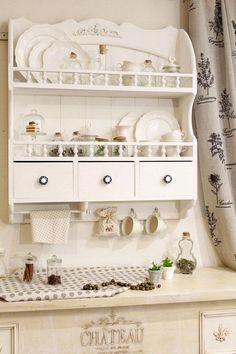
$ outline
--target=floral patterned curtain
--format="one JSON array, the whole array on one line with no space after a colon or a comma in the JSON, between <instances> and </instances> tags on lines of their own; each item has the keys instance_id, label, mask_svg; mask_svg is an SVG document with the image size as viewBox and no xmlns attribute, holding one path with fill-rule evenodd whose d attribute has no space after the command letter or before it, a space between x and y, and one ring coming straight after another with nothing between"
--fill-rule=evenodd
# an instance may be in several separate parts
<instances>
[{"instance_id":1,"label":"floral patterned curtain","mask_svg":"<svg viewBox=\"0 0 236 354\"><path fill-rule=\"evenodd\" d=\"M222 261L227 266L236 270L236 219L235 215L236 191L236 0L188 0L189 20L189 30L196 56L198 91L194 106L195 117L199 147L199 162L206 212L206 216L209 226L209 230L213 245L215 246Z\"/></svg>"}]
</instances>

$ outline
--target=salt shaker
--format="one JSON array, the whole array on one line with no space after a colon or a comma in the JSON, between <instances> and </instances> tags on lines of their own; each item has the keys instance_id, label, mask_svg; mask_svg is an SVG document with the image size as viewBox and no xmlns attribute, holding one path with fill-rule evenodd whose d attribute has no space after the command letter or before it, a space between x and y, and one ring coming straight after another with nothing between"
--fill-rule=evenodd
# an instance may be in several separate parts
<instances>
[{"instance_id":1,"label":"salt shaker","mask_svg":"<svg viewBox=\"0 0 236 354\"><path fill-rule=\"evenodd\" d=\"M57 258L57 257L58 256L54 255L49 259L47 261L47 274L48 284L52 285L56 285L61 284L61 271L62 259Z\"/></svg>"},{"instance_id":2,"label":"salt shaker","mask_svg":"<svg viewBox=\"0 0 236 354\"><path fill-rule=\"evenodd\" d=\"M36 271L37 257L33 256L30 252L24 257L24 266L23 281L30 283L34 281L36 278Z\"/></svg>"}]
</instances>

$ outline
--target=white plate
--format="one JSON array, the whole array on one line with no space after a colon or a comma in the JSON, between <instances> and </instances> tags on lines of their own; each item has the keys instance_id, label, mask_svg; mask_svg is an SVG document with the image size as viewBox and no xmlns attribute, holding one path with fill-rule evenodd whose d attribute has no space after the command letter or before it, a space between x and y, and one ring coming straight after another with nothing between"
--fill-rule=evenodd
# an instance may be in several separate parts
<instances>
[{"instance_id":1,"label":"white plate","mask_svg":"<svg viewBox=\"0 0 236 354\"><path fill-rule=\"evenodd\" d=\"M36 44L45 39L49 38L55 41L59 39L64 40L68 40L68 36L62 31L50 25L35 25L30 28L23 33L19 38L15 50L15 54L16 62L17 66L22 67L28 67L28 58L31 51ZM22 72L22 74L25 78L26 73Z\"/></svg>"},{"instance_id":2,"label":"white plate","mask_svg":"<svg viewBox=\"0 0 236 354\"><path fill-rule=\"evenodd\" d=\"M46 49L43 55L43 68L46 69L60 69L60 67L63 61L67 58L68 58L70 53L73 52L77 55L78 60L81 65L82 69L86 69L87 68L90 61L89 55L84 51L78 43L71 41L62 41L58 40L60 41L56 41L47 49ZM53 74L48 73L47 76L52 82L56 82L57 81L57 77L56 75L52 73Z\"/></svg>"},{"instance_id":3,"label":"white plate","mask_svg":"<svg viewBox=\"0 0 236 354\"><path fill-rule=\"evenodd\" d=\"M173 130L179 129L179 125L177 119L171 114L165 111L154 111L145 114L139 119L136 125L135 132L135 137L136 141L146 140L149 141L159 141L162 135L172 131Z\"/></svg>"},{"instance_id":4,"label":"white plate","mask_svg":"<svg viewBox=\"0 0 236 354\"><path fill-rule=\"evenodd\" d=\"M33 47L29 55L28 61L29 65L30 68L41 69L43 68L43 54L46 49L54 42L54 39L52 38L46 38L42 40L37 44ZM43 81L43 77L42 73L38 72L32 72L33 77L40 83L44 82Z\"/></svg>"}]
</instances>

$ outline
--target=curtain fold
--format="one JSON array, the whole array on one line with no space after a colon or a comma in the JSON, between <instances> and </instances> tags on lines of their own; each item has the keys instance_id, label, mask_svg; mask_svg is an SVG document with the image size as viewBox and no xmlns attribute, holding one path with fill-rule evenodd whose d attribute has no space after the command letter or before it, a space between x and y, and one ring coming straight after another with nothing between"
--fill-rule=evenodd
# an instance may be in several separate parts
<instances>
[{"instance_id":1,"label":"curtain fold","mask_svg":"<svg viewBox=\"0 0 236 354\"><path fill-rule=\"evenodd\" d=\"M196 57L198 90L194 106L195 123L197 128L200 173L202 182L207 221L212 242L224 264L229 267L236 270L236 218L235 211L236 189L236 0L188 0L189 22L189 31L193 44Z\"/></svg>"}]
</instances>

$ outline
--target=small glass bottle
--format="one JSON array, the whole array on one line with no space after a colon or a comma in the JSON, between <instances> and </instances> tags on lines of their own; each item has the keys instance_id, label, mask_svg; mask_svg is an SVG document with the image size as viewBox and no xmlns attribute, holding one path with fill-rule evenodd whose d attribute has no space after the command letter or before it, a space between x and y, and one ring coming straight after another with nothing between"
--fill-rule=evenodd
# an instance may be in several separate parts
<instances>
[{"instance_id":1,"label":"small glass bottle","mask_svg":"<svg viewBox=\"0 0 236 354\"><path fill-rule=\"evenodd\" d=\"M79 61L78 62L77 54L73 52L70 52L68 57L64 60L60 66L60 69L64 69L68 70L69 69L73 72L69 73L63 73L62 76L62 82L68 84L75 84L79 83L78 76L78 74L75 74L74 71L79 70L81 70L81 65Z\"/></svg>"},{"instance_id":2,"label":"small glass bottle","mask_svg":"<svg viewBox=\"0 0 236 354\"><path fill-rule=\"evenodd\" d=\"M96 57L95 62L95 70L106 71L107 69L107 46L104 44L100 44L99 47L99 51ZM93 84L98 85L104 85L105 83L105 76L102 74L96 74L95 76L94 74Z\"/></svg>"},{"instance_id":3,"label":"small glass bottle","mask_svg":"<svg viewBox=\"0 0 236 354\"><path fill-rule=\"evenodd\" d=\"M147 76L140 76L140 81L139 79L140 85L141 86L148 86L155 87L156 85L156 78L155 76L151 76L150 78ZM152 73L156 72L156 71L153 65L152 66L152 61L148 59L146 59L143 64L142 67L142 72L148 72Z\"/></svg>"},{"instance_id":4,"label":"small glass bottle","mask_svg":"<svg viewBox=\"0 0 236 354\"><path fill-rule=\"evenodd\" d=\"M4 248L0 248L0 278L4 278L8 276L8 272L4 259L5 254L5 250Z\"/></svg>"},{"instance_id":5,"label":"small glass bottle","mask_svg":"<svg viewBox=\"0 0 236 354\"><path fill-rule=\"evenodd\" d=\"M24 268L23 277L23 281L30 283L36 280L36 271L37 261L37 257L33 256L30 252L24 257Z\"/></svg>"},{"instance_id":6,"label":"small glass bottle","mask_svg":"<svg viewBox=\"0 0 236 354\"><path fill-rule=\"evenodd\" d=\"M57 257L58 256L54 255L49 259L47 261L47 274L48 284L51 285L56 285L61 284L61 271L62 259L57 258Z\"/></svg>"},{"instance_id":7,"label":"small glass bottle","mask_svg":"<svg viewBox=\"0 0 236 354\"><path fill-rule=\"evenodd\" d=\"M196 267L197 265L197 261L192 251L193 247L193 242L190 237L190 233L188 232L184 232L183 231L182 238L179 242L179 251L180 249L178 256L176 260L176 266L180 273L185 274L191 274Z\"/></svg>"}]
</instances>

